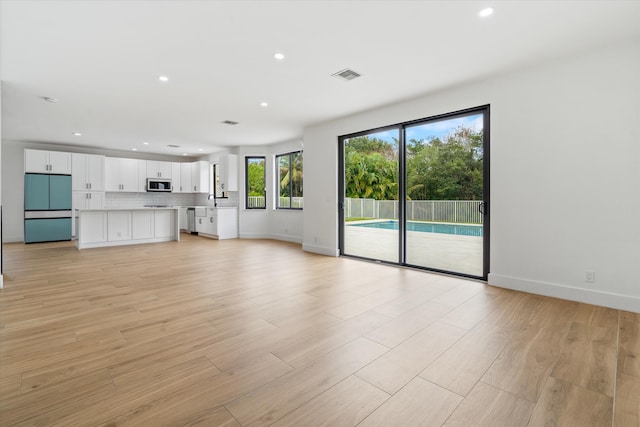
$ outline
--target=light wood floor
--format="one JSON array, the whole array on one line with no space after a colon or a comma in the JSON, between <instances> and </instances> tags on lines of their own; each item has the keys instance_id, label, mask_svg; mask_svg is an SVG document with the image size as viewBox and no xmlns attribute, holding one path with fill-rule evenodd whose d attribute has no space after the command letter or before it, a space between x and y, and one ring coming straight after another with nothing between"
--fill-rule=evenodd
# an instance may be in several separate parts
<instances>
[{"instance_id":1,"label":"light wood floor","mask_svg":"<svg viewBox=\"0 0 640 427\"><path fill-rule=\"evenodd\" d=\"M5 245L5 288L0 293L0 425L81 426L141 425L146 426L256 426L442 426L640 426L640 315L490 287L481 283L352 260L303 253L299 245L269 241L235 240L217 241L184 235L180 242L78 251L68 243Z\"/></svg>"}]
</instances>

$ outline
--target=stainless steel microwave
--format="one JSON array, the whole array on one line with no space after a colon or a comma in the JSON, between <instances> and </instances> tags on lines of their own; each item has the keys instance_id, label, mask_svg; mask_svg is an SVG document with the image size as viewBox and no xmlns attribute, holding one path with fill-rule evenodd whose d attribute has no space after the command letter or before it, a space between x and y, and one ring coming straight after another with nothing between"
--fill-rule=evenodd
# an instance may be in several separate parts
<instances>
[{"instance_id":1,"label":"stainless steel microwave","mask_svg":"<svg viewBox=\"0 0 640 427\"><path fill-rule=\"evenodd\" d=\"M147 192L172 192L172 183L170 179L147 178Z\"/></svg>"}]
</instances>

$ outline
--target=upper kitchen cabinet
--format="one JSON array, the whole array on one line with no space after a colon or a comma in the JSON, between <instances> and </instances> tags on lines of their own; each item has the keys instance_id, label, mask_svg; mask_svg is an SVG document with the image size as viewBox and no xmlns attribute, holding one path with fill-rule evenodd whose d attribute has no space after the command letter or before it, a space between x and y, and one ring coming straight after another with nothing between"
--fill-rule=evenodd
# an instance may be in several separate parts
<instances>
[{"instance_id":1,"label":"upper kitchen cabinet","mask_svg":"<svg viewBox=\"0 0 640 427\"><path fill-rule=\"evenodd\" d=\"M193 189L192 182L192 177L193 163L180 163L180 188L179 192L183 192L188 193L193 192L192 187Z\"/></svg>"},{"instance_id":2,"label":"upper kitchen cabinet","mask_svg":"<svg viewBox=\"0 0 640 427\"><path fill-rule=\"evenodd\" d=\"M171 171L172 187L173 185L172 191L175 192L182 192L181 185L181 163L176 162L172 162L171 165Z\"/></svg>"},{"instance_id":3,"label":"upper kitchen cabinet","mask_svg":"<svg viewBox=\"0 0 640 427\"><path fill-rule=\"evenodd\" d=\"M157 178L172 179L172 163L164 161L151 161L147 160L146 163L147 178Z\"/></svg>"},{"instance_id":4,"label":"upper kitchen cabinet","mask_svg":"<svg viewBox=\"0 0 640 427\"><path fill-rule=\"evenodd\" d=\"M105 156L73 153L72 156L72 185L73 191L84 191L88 190L97 191L104 191L105 171Z\"/></svg>"},{"instance_id":5,"label":"upper kitchen cabinet","mask_svg":"<svg viewBox=\"0 0 640 427\"><path fill-rule=\"evenodd\" d=\"M220 157L220 182L221 190L225 192L230 191L238 191L238 156L235 154L228 154Z\"/></svg>"},{"instance_id":6,"label":"upper kitchen cabinet","mask_svg":"<svg viewBox=\"0 0 640 427\"><path fill-rule=\"evenodd\" d=\"M105 190L109 192L139 192L139 178L138 174L139 168L139 159L133 159L106 157L105 166L106 177L105 182Z\"/></svg>"},{"instance_id":7,"label":"upper kitchen cabinet","mask_svg":"<svg viewBox=\"0 0 640 427\"><path fill-rule=\"evenodd\" d=\"M39 150L25 149L25 173L64 174L69 176L72 172L72 166L71 153Z\"/></svg>"},{"instance_id":8,"label":"upper kitchen cabinet","mask_svg":"<svg viewBox=\"0 0 640 427\"><path fill-rule=\"evenodd\" d=\"M209 170L210 164L206 161L196 161L191 164L192 168L191 173L191 187L193 190L189 192L200 193L209 193Z\"/></svg>"}]
</instances>

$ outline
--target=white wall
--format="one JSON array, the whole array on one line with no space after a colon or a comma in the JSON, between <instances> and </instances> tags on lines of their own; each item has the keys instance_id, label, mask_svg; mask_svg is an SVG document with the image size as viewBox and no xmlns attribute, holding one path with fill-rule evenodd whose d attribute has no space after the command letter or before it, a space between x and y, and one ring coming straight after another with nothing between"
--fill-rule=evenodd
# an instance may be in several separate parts
<instances>
[{"instance_id":1,"label":"white wall","mask_svg":"<svg viewBox=\"0 0 640 427\"><path fill-rule=\"evenodd\" d=\"M397 104L306 128L304 132L305 209L303 248L308 251L332 255L338 254L337 181L338 136L355 132L486 104L491 105L491 187L490 284L640 312L640 276L637 271L640 250L640 39L601 50L451 89ZM584 283L585 270L595 270L596 283Z\"/></svg>"},{"instance_id":2,"label":"white wall","mask_svg":"<svg viewBox=\"0 0 640 427\"><path fill-rule=\"evenodd\" d=\"M3 222L3 242L24 242L24 148L95 154L100 154L115 157L122 157L170 161L193 161L193 158L158 155L158 154L126 152L113 150L93 149L82 147L15 141L2 141L1 149L2 153L1 162L2 188ZM142 193L144 198L153 196Z\"/></svg>"},{"instance_id":3,"label":"white wall","mask_svg":"<svg viewBox=\"0 0 640 427\"><path fill-rule=\"evenodd\" d=\"M265 238L302 243L304 216L306 210L287 210L275 209L275 171L274 160L276 155L296 151L303 149L302 143L298 140L266 146L244 146L238 148L239 174L239 232L240 238ZM245 209L245 160L246 156L265 156L267 199L266 209ZM305 181L305 195L307 190Z\"/></svg>"}]
</instances>

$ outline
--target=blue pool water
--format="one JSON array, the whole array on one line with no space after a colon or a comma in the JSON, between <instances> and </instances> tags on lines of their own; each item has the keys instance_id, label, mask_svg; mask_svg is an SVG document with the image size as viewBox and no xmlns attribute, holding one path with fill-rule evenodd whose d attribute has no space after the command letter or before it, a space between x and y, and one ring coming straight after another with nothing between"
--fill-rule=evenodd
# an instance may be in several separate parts
<instances>
[{"instance_id":1,"label":"blue pool water","mask_svg":"<svg viewBox=\"0 0 640 427\"><path fill-rule=\"evenodd\" d=\"M482 226L444 224L421 222L415 222L407 221L407 231L427 232L444 234L483 237L483 230ZM373 228L394 230L398 230L398 221L380 221L382 222L377 222L354 224L349 224L349 226Z\"/></svg>"}]
</instances>

